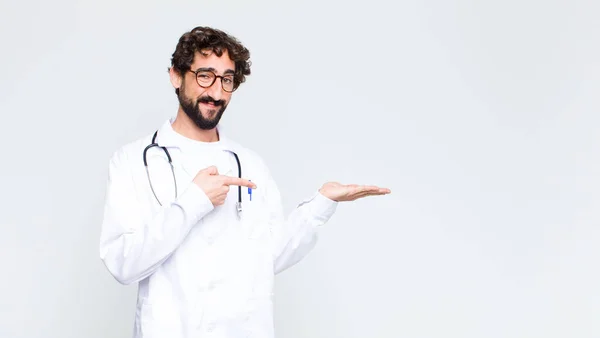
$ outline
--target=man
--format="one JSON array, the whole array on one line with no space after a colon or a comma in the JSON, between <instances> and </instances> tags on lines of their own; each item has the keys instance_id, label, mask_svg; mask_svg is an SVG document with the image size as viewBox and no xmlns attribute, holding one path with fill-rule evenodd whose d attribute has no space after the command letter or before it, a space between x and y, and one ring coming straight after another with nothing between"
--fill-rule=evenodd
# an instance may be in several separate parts
<instances>
[{"instance_id":1,"label":"man","mask_svg":"<svg viewBox=\"0 0 600 338\"><path fill-rule=\"evenodd\" d=\"M117 150L109 160L109 176L100 243L100 256L110 273L122 284L138 283L137 310L135 314L134 338L223 337L274 337L272 303L274 275L299 262L315 245L317 228L329 221L339 201L352 201L363 197L391 193L388 189L371 186L345 185L332 182L325 184L308 199L300 204L288 217L284 217L278 189L261 157L254 152L232 141L223 132L219 122L234 92L250 73L249 51L234 38L221 31L206 27L198 27L180 37L173 56L169 74L180 104L175 118L167 121L156 131Z\"/></svg>"}]
</instances>

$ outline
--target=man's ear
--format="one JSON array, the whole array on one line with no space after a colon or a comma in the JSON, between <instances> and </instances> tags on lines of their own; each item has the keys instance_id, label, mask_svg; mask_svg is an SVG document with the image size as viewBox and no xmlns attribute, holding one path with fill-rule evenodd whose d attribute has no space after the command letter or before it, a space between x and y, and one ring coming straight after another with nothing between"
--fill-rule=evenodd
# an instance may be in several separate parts
<instances>
[{"instance_id":1,"label":"man's ear","mask_svg":"<svg viewBox=\"0 0 600 338\"><path fill-rule=\"evenodd\" d=\"M179 89L181 86L183 80L181 75L173 68L175 67L170 67L169 70L170 80L172 84L175 89Z\"/></svg>"}]
</instances>

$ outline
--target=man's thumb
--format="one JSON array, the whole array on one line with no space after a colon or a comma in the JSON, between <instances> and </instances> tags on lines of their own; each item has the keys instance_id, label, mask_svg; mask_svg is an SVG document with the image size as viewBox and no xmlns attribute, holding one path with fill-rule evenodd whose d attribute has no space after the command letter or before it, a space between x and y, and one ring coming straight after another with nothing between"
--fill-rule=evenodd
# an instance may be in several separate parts
<instances>
[{"instance_id":1,"label":"man's thumb","mask_svg":"<svg viewBox=\"0 0 600 338\"><path fill-rule=\"evenodd\" d=\"M218 173L217 167L215 166L210 166L206 168L201 170L200 172L207 175L217 175Z\"/></svg>"}]
</instances>

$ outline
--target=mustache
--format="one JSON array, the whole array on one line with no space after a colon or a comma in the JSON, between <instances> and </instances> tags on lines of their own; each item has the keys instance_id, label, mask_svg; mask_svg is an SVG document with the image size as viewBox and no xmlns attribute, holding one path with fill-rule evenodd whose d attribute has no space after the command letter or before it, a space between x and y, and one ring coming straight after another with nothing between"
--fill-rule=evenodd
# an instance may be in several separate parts
<instances>
[{"instance_id":1,"label":"mustache","mask_svg":"<svg viewBox=\"0 0 600 338\"><path fill-rule=\"evenodd\" d=\"M216 100L209 96L205 96L200 98L199 98L197 102L200 103L204 103L209 104L207 103L212 103L216 106L223 106L225 103L225 101L221 100Z\"/></svg>"}]
</instances>

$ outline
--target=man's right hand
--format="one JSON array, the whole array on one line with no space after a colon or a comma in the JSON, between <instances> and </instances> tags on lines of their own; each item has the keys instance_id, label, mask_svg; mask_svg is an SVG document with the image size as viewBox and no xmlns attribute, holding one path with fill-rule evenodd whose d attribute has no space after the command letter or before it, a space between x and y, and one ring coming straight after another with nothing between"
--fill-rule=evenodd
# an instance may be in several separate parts
<instances>
[{"instance_id":1,"label":"man's right hand","mask_svg":"<svg viewBox=\"0 0 600 338\"><path fill-rule=\"evenodd\" d=\"M198 172L193 181L197 185L202 189L212 202L214 206L222 205L225 201L231 185L249 187L256 190L256 185L248 180L242 178L220 175L219 174L217 168L213 165Z\"/></svg>"}]
</instances>

